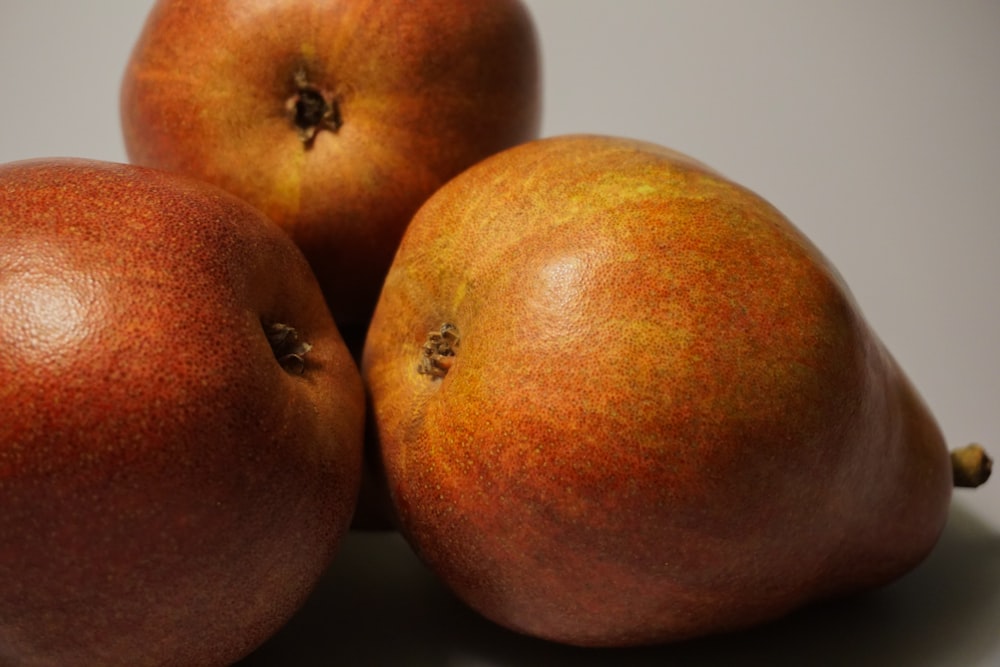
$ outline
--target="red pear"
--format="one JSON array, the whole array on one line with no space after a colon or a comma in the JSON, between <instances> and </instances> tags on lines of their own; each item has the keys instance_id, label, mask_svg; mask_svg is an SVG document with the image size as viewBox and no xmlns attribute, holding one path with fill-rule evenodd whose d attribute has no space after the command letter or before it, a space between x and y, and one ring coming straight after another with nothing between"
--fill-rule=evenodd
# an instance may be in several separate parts
<instances>
[{"instance_id":1,"label":"red pear","mask_svg":"<svg viewBox=\"0 0 1000 667\"><path fill-rule=\"evenodd\" d=\"M933 547L947 518L953 470L937 423L889 353L865 322L841 277L798 229L763 199L690 158L662 147L621 138L568 136L527 143L476 164L435 193L411 222L384 285L362 357L389 487L403 533L430 567L468 604L499 623L527 634L578 645L630 645L683 639L742 628L778 617L809 602L885 584L918 564Z\"/></svg>"},{"instance_id":2,"label":"red pear","mask_svg":"<svg viewBox=\"0 0 1000 667\"><path fill-rule=\"evenodd\" d=\"M187 173L227 189L261 209L295 238L314 268L341 331L354 341L362 339L383 278L405 226L420 204L445 181L486 156L537 136L539 120L539 59L536 33L529 13L519 0L489 0L382 2L368 0L159 0L153 7L132 54L122 83L121 118L129 159L136 163Z\"/></svg>"},{"instance_id":3,"label":"red pear","mask_svg":"<svg viewBox=\"0 0 1000 667\"><path fill-rule=\"evenodd\" d=\"M290 617L316 583L349 524L359 486L364 399L360 378L306 261L285 233L249 205L215 187L144 168L79 160L37 160L0 166L0 475L0 665L228 665L253 649Z\"/></svg>"}]
</instances>

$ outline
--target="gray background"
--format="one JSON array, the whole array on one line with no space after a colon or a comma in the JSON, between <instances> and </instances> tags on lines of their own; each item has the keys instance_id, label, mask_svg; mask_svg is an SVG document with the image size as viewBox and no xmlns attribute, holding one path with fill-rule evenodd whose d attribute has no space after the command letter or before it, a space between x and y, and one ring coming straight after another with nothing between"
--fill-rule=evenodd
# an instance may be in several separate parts
<instances>
[{"instance_id":1,"label":"gray background","mask_svg":"<svg viewBox=\"0 0 1000 667\"><path fill-rule=\"evenodd\" d=\"M590 131L649 140L687 152L763 195L795 222L829 257L847 281L867 318L919 387L954 446L978 439L1000 456L1000 311L996 291L1000 283L1000 3L996 0L893 0L826 2L791 0L604 1L528 0L541 38L544 61L544 135ZM248 664L324 664L338 654L350 664L528 665L533 664L793 664L805 657L813 664L1000 665L1000 483L999 478L978 491L957 491L949 528L932 559L895 585L859 600L807 612L784 623L738 637L653 651L583 653L513 636L472 617L436 586L395 536L353 535L311 606ZM106 1L4 0L0 7L0 161L58 155L125 160L118 128L117 92L122 69L149 6L149 0Z\"/></svg>"}]
</instances>

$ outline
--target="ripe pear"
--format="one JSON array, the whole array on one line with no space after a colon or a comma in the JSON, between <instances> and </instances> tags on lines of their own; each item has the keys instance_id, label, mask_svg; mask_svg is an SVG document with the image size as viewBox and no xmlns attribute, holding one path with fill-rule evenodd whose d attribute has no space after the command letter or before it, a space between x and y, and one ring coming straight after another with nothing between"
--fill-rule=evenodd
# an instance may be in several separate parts
<instances>
[{"instance_id":1,"label":"ripe pear","mask_svg":"<svg viewBox=\"0 0 1000 667\"><path fill-rule=\"evenodd\" d=\"M152 7L126 67L121 87L121 117L124 142L131 162L185 173L225 188L259 208L291 234L313 266L341 332L360 348L381 284L405 226L421 203L448 179L484 157L537 136L540 117L540 64L538 40L530 12L520 0L407 1L329 0L158 0Z\"/></svg>"},{"instance_id":2,"label":"ripe pear","mask_svg":"<svg viewBox=\"0 0 1000 667\"><path fill-rule=\"evenodd\" d=\"M229 665L252 650L290 617L313 587L349 526L360 478L364 399L360 376L327 308L315 278L300 251L280 228L246 203L214 187L143 168L84 160L50 159L0 165L0 509L0 664L24 666Z\"/></svg>"},{"instance_id":3,"label":"ripe pear","mask_svg":"<svg viewBox=\"0 0 1000 667\"><path fill-rule=\"evenodd\" d=\"M475 165L437 191L412 220L384 284L364 350L362 373L369 387L386 479L403 533L429 567L469 605L500 624L538 637L579 645L620 646L671 641L730 631L775 619L811 601L873 588L908 572L930 552L947 518L953 469L939 426L910 382L865 321L841 277L813 244L770 203L691 158L660 146L621 137L558 136L518 146Z\"/></svg>"}]
</instances>

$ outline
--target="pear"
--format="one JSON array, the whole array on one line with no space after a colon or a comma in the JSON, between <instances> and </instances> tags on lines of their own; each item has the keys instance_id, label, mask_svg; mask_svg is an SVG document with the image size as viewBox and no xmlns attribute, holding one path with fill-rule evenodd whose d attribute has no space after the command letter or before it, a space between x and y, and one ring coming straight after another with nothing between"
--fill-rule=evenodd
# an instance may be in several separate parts
<instances>
[{"instance_id":1,"label":"pear","mask_svg":"<svg viewBox=\"0 0 1000 667\"><path fill-rule=\"evenodd\" d=\"M281 229L248 204L214 187L154 170L88 160L46 159L0 165L0 522L0 666L228 665L251 651L286 621L312 590L349 527L360 484L364 401L362 381L304 256Z\"/></svg>"},{"instance_id":2,"label":"pear","mask_svg":"<svg viewBox=\"0 0 1000 667\"><path fill-rule=\"evenodd\" d=\"M132 163L180 172L223 187L260 209L292 236L310 262L341 332L359 349L383 278L405 227L420 204L444 182L486 156L538 136L541 102L539 41L531 13L521 0L404 1L332 0L157 0L152 6L123 73L120 105L123 142Z\"/></svg>"},{"instance_id":3,"label":"pear","mask_svg":"<svg viewBox=\"0 0 1000 667\"><path fill-rule=\"evenodd\" d=\"M660 146L618 137L559 136L523 144L480 162L438 190L411 221L384 284L364 349L362 373L369 390L385 474L402 533L429 567L467 604L501 625L538 637L578 645L622 646L679 640L744 628L780 617L808 603L884 585L915 567L931 551L946 521L953 484L953 464L938 425L914 387L863 318L844 281L816 247L770 203L691 158Z\"/></svg>"}]
</instances>

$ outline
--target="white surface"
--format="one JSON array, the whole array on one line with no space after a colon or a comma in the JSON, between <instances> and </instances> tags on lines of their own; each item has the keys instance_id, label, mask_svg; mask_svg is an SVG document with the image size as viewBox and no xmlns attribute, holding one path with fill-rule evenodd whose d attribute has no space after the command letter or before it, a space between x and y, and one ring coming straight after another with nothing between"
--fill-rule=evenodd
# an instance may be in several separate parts
<instances>
[{"instance_id":1,"label":"white surface","mask_svg":"<svg viewBox=\"0 0 1000 667\"><path fill-rule=\"evenodd\" d=\"M766 197L806 232L839 268L872 325L920 388L953 445L979 440L1000 456L1000 305L1000 220L996 182L1000 172L1000 4L994 0L880 0L873 2L808 3L797 0L686 0L680 1L528 0L538 25L545 65L544 135L581 131L632 136L684 150ZM739 638L627 654L586 653L517 638L483 623L450 601L393 536L353 535L314 606L323 614L304 614L251 664L329 664L323 660L277 659L309 628L322 656L352 656L351 664L497 665L571 664L660 664L669 657L687 664L813 664L1000 665L1000 478L980 490L957 492L951 524L932 560L895 585L860 600L827 608ZM0 9L0 161L57 155L125 160L118 128L117 92L123 66L150 3L146 0L97 1L5 0ZM336 623L316 632L327 613Z\"/></svg>"}]
</instances>

